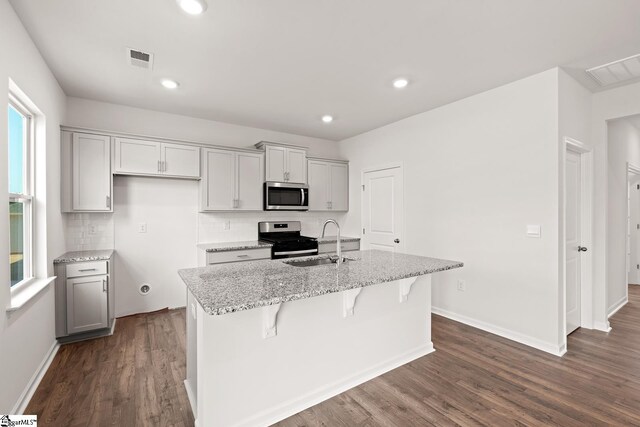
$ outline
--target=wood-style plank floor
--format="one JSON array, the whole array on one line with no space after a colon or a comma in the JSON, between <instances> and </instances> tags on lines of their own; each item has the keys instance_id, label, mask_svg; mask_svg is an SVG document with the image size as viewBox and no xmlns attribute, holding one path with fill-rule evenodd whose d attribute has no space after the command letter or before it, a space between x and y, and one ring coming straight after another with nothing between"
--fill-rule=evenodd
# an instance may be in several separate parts
<instances>
[{"instance_id":1,"label":"wood-style plank floor","mask_svg":"<svg viewBox=\"0 0 640 427\"><path fill-rule=\"evenodd\" d=\"M640 286L631 286L629 293L629 303L610 319L614 331L608 334L580 329L570 335L567 355L559 358L438 316L433 317L433 340L438 351L379 377L282 421L279 426L385 426L458 425L465 426L542 425L575 426L598 425L640 426ZM68 345L61 348L25 413L38 414L40 425L113 425L133 426L160 425L191 426L193 421L182 382L185 370L184 355L184 310L134 316L118 320L115 336L88 342Z\"/></svg>"},{"instance_id":2,"label":"wood-style plank floor","mask_svg":"<svg viewBox=\"0 0 640 427\"><path fill-rule=\"evenodd\" d=\"M25 411L25 414L38 414L38 426L193 426L194 420L183 383L186 374L185 355L185 310L168 310L119 318L112 336L72 344L62 345Z\"/></svg>"}]
</instances>

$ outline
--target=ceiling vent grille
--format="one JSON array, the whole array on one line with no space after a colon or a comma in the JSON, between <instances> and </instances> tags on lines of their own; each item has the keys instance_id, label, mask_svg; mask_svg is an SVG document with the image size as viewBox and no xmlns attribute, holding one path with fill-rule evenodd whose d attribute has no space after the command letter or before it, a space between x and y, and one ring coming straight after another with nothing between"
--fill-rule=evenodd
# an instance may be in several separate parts
<instances>
[{"instance_id":1,"label":"ceiling vent grille","mask_svg":"<svg viewBox=\"0 0 640 427\"><path fill-rule=\"evenodd\" d=\"M153 63L153 54L139 50L127 48L127 59L130 65L146 69L152 69Z\"/></svg>"},{"instance_id":2,"label":"ceiling vent grille","mask_svg":"<svg viewBox=\"0 0 640 427\"><path fill-rule=\"evenodd\" d=\"M586 70L587 73L601 86L608 86L632 80L640 77L640 54Z\"/></svg>"}]
</instances>

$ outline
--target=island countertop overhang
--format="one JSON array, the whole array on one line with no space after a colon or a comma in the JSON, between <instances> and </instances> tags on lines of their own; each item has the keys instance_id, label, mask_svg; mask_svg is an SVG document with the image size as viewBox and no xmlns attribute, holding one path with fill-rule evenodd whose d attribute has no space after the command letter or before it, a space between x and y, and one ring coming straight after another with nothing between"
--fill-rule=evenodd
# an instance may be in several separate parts
<instances>
[{"instance_id":1,"label":"island countertop overhang","mask_svg":"<svg viewBox=\"0 0 640 427\"><path fill-rule=\"evenodd\" d=\"M297 300L414 277L462 267L462 262L375 250L349 252L349 257L356 260L344 263L339 266L333 264L314 267L297 267L288 264L282 260L264 260L239 263L234 263L179 270L179 275L206 313L213 315L220 315ZM292 261L319 258L326 258L326 256L298 258Z\"/></svg>"}]
</instances>

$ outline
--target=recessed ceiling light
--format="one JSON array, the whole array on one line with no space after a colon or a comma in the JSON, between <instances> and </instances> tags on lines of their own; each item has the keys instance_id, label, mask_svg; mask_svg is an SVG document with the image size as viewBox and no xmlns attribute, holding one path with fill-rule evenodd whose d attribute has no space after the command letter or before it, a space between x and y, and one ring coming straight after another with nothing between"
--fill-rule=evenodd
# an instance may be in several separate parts
<instances>
[{"instance_id":1,"label":"recessed ceiling light","mask_svg":"<svg viewBox=\"0 0 640 427\"><path fill-rule=\"evenodd\" d=\"M326 115L322 116L322 121L325 123L331 123L333 121L333 117L330 115Z\"/></svg>"},{"instance_id":2,"label":"recessed ceiling light","mask_svg":"<svg viewBox=\"0 0 640 427\"><path fill-rule=\"evenodd\" d=\"M168 89L175 89L179 86L178 82L175 81L170 79L163 79L161 82L162 86Z\"/></svg>"},{"instance_id":3,"label":"recessed ceiling light","mask_svg":"<svg viewBox=\"0 0 640 427\"><path fill-rule=\"evenodd\" d=\"M409 83L407 79L405 78L398 78L393 81L393 85L396 89L400 89L405 88L408 84Z\"/></svg>"},{"instance_id":4,"label":"recessed ceiling light","mask_svg":"<svg viewBox=\"0 0 640 427\"><path fill-rule=\"evenodd\" d=\"M187 13L193 15L197 15L203 13L207 9L207 5L205 0L177 0L178 5Z\"/></svg>"}]
</instances>

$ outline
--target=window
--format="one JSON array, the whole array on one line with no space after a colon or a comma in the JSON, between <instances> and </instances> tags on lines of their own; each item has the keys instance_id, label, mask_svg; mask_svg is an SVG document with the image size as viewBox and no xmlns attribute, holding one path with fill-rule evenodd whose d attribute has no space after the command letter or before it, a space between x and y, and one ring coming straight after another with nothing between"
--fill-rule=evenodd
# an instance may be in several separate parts
<instances>
[{"instance_id":1,"label":"window","mask_svg":"<svg viewBox=\"0 0 640 427\"><path fill-rule=\"evenodd\" d=\"M10 269L11 273L10 286L28 281L33 277L33 273L31 252L33 232L32 227L32 208L33 191L31 175L32 137L32 115L16 101L10 98L8 109L8 141L9 202L10 238Z\"/></svg>"}]
</instances>

